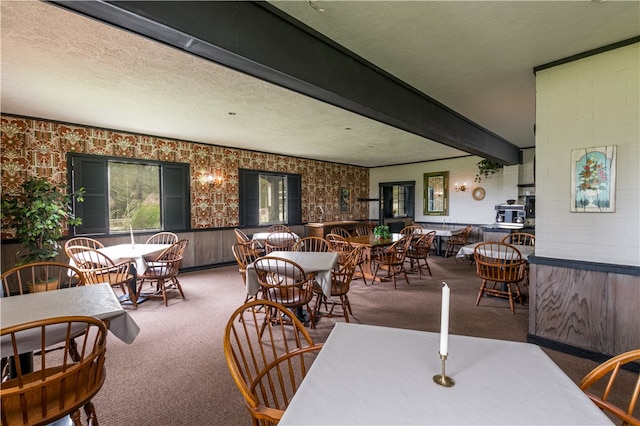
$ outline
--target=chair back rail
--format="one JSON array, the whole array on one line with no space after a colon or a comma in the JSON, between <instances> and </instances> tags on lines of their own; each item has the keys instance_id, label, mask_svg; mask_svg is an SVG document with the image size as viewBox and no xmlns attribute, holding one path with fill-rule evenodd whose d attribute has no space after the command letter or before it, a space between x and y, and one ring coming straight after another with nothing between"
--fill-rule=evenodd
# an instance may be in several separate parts
<instances>
[{"instance_id":1,"label":"chair back rail","mask_svg":"<svg viewBox=\"0 0 640 426\"><path fill-rule=\"evenodd\" d=\"M239 307L228 320L225 330L223 345L226 361L233 379L245 400L245 404L255 425L273 425L277 424L322 346L314 343L307 330L291 311L285 307L272 301L264 300L254 300Z\"/></svg>"},{"instance_id":2,"label":"chair back rail","mask_svg":"<svg viewBox=\"0 0 640 426\"><path fill-rule=\"evenodd\" d=\"M34 371L25 371L19 363L15 363L13 377L3 382L0 392L2 425L28 424L33 425L50 423L67 415L71 415L72 419L80 420L79 408L83 407L91 422L97 425L97 417L91 400L101 388L105 379L105 361L107 327L103 321L92 317L70 316L45 319L3 328L1 332L3 342L8 341L11 349L3 352L3 356L12 356L17 359L20 353L20 340L38 334L41 343L39 361L34 364ZM68 354L74 340L79 344L78 360L74 361ZM63 356L46 350L53 344L58 345L61 341L65 349Z\"/></svg>"},{"instance_id":3,"label":"chair back rail","mask_svg":"<svg viewBox=\"0 0 640 426\"><path fill-rule=\"evenodd\" d=\"M578 385L596 405L606 412L613 414L621 420L623 425L632 425L636 426L640 425L640 418L633 416L640 396L640 365L637 364L640 359L640 348L617 355L609 359L596 367L587 374ZM628 403L626 407L616 405L610 400L613 392L618 391L618 381L621 367L632 362L636 363L635 373L628 373L637 375L636 383L628 397ZM602 392L596 392L595 388L600 381L604 386ZM621 400L627 399L625 398L618 398Z\"/></svg>"},{"instance_id":4,"label":"chair back rail","mask_svg":"<svg viewBox=\"0 0 640 426\"><path fill-rule=\"evenodd\" d=\"M183 239L176 242L162 252L155 261L149 262L145 271L142 275L138 275L139 280L137 294L142 295L144 283L149 281L156 284L155 292L151 293L145 293L144 296L154 298L162 298L166 307L168 304L167 290L172 289L177 290L183 299L185 298L183 290L177 277L186 248L189 240Z\"/></svg>"},{"instance_id":5,"label":"chair back rail","mask_svg":"<svg viewBox=\"0 0 640 426\"><path fill-rule=\"evenodd\" d=\"M487 294L498 297L508 298L512 313L515 313L514 302L514 289L516 294L516 298L521 304L525 304L518 284L526 278L526 272L527 262L522 259L520 251L515 246L500 242L484 242L478 244L474 250L474 258L476 265L476 272L478 277L482 279L482 283L476 301L476 305L478 305L483 296ZM488 287L487 282L494 282L493 287Z\"/></svg>"},{"instance_id":6,"label":"chair back rail","mask_svg":"<svg viewBox=\"0 0 640 426\"><path fill-rule=\"evenodd\" d=\"M272 225L267 228L267 232L271 233L274 232L291 232L290 228L287 226L283 224L274 224L276 225Z\"/></svg>"},{"instance_id":7,"label":"chair back rail","mask_svg":"<svg viewBox=\"0 0 640 426\"><path fill-rule=\"evenodd\" d=\"M117 264L110 258L98 250L82 246L70 246L68 250L69 255L83 276L86 285L104 283L109 283L113 288L117 288L121 291L123 295L129 295L128 299L132 302L133 307L137 309L137 293L131 289L135 278L132 271L135 271L135 262L132 260L124 261Z\"/></svg>"},{"instance_id":8,"label":"chair back rail","mask_svg":"<svg viewBox=\"0 0 640 426\"><path fill-rule=\"evenodd\" d=\"M296 238L294 234L288 231L275 231L270 233L267 237L265 241L265 251L267 254L276 251L292 251L294 246L296 242Z\"/></svg>"},{"instance_id":9,"label":"chair back rail","mask_svg":"<svg viewBox=\"0 0 640 426\"><path fill-rule=\"evenodd\" d=\"M146 244L173 244L177 242L180 238L174 232L164 232L160 232L153 235L147 239Z\"/></svg>"},{"instance_id":10,"label":"chair back rail","mask_svg":"<svg viewBox=\"0 0 640 426\"><path fill-rule=\"evenodd\" d=\"M310 236L301 239L296 242L293 247L293 251L310 252L327 252L331 251L328 241L323 238L314 236Z\"/></svg>"},{"instance_id":11,"label":"chair back rail","mask_svg":"<svg viewBox=\"0 0 640 426\"><path fill-rule=\"evenodd\" d=\"M29 264L21 265L10 269L4 272L0 277L0 281L2 284L2 292L3 296L8 296L34 292L56 290L62 288L66 288L85 284L85 280L80 270L71 265L57 262L35 262Z\"/></svg>"}]
</instances>

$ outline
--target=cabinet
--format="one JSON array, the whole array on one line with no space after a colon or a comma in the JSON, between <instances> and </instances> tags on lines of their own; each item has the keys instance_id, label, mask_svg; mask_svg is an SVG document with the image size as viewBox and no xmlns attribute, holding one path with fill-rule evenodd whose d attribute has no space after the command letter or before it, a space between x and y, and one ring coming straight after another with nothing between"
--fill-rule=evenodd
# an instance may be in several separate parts
<instances>
[{"instance_id":1,"label":"cabinet","mask_svg":"<svg viewBox=\"0 0 640 426\"><path fill-rule=\"evenodd\" d=\"M353 234L356 228L360 222L356 221L338 221L334 222L310 223L305 225L305 236L315 236L324 238L327 234L331 233L331 230L336 227L340 227L345 229Z\"/></svg>"}]
</instances>

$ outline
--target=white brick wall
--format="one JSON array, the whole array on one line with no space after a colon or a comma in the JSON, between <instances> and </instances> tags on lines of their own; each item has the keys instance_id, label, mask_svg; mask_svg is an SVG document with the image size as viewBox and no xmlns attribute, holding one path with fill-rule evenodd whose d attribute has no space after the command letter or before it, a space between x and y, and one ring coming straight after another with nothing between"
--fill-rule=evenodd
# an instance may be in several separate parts
<instances>
[{"instance_id":1,"label":"white brick wall","mask_svg":"<svg viewBox=\"0 0 640 426\"><path fill-rule=\"evenodd\" d=\"M631 45L539 72L536 80L537 90L536 107L537 111L536 158L536 255L548 257L640 266L640 44ZM617 145L617 176L616 209L615 213L570 213L571 164L570 157L572 149Z\"/></svg>"}]
</instances>

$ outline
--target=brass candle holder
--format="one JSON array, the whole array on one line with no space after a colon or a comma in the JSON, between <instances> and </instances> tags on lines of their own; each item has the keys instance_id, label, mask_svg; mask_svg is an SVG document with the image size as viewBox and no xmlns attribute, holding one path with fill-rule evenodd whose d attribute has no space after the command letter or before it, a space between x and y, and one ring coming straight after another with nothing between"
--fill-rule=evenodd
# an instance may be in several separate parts
<instances>
[{"instance_id":1,"label":"brass candle holder","mask_svg":"<svg viewBox=\"0 0 640 426\"><path fill-rule=\"evenodd\" d=\"M440 354L440 356L442 363L442 374L434 375L433 377L433 381L438 384L445 387L451 387L455 384L454 380L447 376L446 377L445 370L445 365L447 357L447 355L444 355Z\"/></svg>"}]
</instances>

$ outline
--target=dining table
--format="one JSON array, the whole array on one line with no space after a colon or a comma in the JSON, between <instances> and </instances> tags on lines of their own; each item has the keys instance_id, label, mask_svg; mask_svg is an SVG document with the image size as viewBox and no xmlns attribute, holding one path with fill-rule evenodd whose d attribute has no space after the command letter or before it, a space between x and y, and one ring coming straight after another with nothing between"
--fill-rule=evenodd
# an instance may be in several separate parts
<instances>
[{"instance_id":1,"label":"dining table","mask_svg":"<svg viewBox=\"0 0 640 426\"><path fill-rule=\"evenodd\" d=\"M460 258L473 257L475 249L478 244L485 243L484 242L478 242L462 246L458 252L455 257ZM511 245L516 248L517 248L520 253L523 260L528 260L528 256L534 254L535 246L527 245Z\"/></svg>"},{"instance_id":2,"label":"dining table","mask_svg":"<svg viewBox=\"0 0 640 426\"><path fill-rule=\"evenodd\" d=\"M307 275L313 274L316 281L322 289L323 293L326 297L331 297L331 292L332 272L339 259L339 254L334 252L308 252L286 251L275 251L262 258L283 258L294 262L300 266ZM255 268L253 263L247 265L246 274L246 288L247 294L254 296L259 291L260 286Z\"/></svg>"},{"instance_id":3,"label":"dining table","mask_svg":"<svg viewBox=\"0 0 640 426\"><path fill-rule=\"evenodd\" d=\"M278 425L447 425L612 425L611 421L545 353L539 346L527 343L449 334L445 374L455 382L452 387L444 387L433 378L442 373L442 363L439 353L440 333L349 323L337 322L285 411Z\"/></svg>"},{"instance_id":4,"label":"dining table","mask_svg":"<svg viewBox=\"0 0 640 426\"><path fill-rule=\"evenodd\" d=\"M138 275L142 275L146 271L148 259L154 259L172 245L170 244L135 244L128 243L102 247L97 250L110 258L113 262L117 264L121 262L131 260L135 262L136 271Z\"/></svg>"},{"instance_id":5,"label":"dining table","mask_svg":"<svg viewBox=\"0 0 640 426\"><path fill-rule=\"evenodd\" d=\"M39 292L0 298L0 320L3 328L33 321L57 317L70 316L91 316L106 321L109 331L120 340L128 344L132 344L140 331L139 327L131 316L125 311L108 283L66 288L43 292ZM28 352L40 348L40 334L32 336L22 333L20 343L20 352ZM9 336L4 336L1 342L1 353L12 353L11 344ZM48 337L48 343L54 344L64 339L64 334L58 335L51 333Z\"/></svg>"},{"instance_id":6,"label":"dining table","mask_svg":"<svg viewBox=\"0 0 640 426\"><path fill-rule=\"evenodd\" d=\"M422 229L418 229L417 232L424 234L435 231L435 242L434 246L436 255L440 256L442 253L441 247L442 237L450 237L459 233L465 229L464 227L450 226L445 225L441 227L423 227Z\"/></svg>"},{"instance_id":7,"label":"dining table","mask_svg":"<svg viewBox=\"0 0 640 426\"><path fill-rule=\"evenodd\" d=\"M252 240L261 243L263 246L268 236L273 234L275 239L280 239L291 234L297 242L300 238L298 235L292 232L291 233L279 232L259 232L252 235Z\"/></svg>"},{"instance_id":8,"label":"dining table","mask_svg":"<svg viewBox=\"0 0 640 426\"><path fill-rule=\"evenodd\" d=\"M404 237L405 235L398 233L391 233L389 238L379 238L371 233L363 236L355 236L345 239L354 247L362 247L363 249L364 262L362 264L362 268L366 279L371 280L372 283L377 277L373 276L373 272L371 269L371 262L374 250L390 246Z\"/></svg>"}]
</instances>

